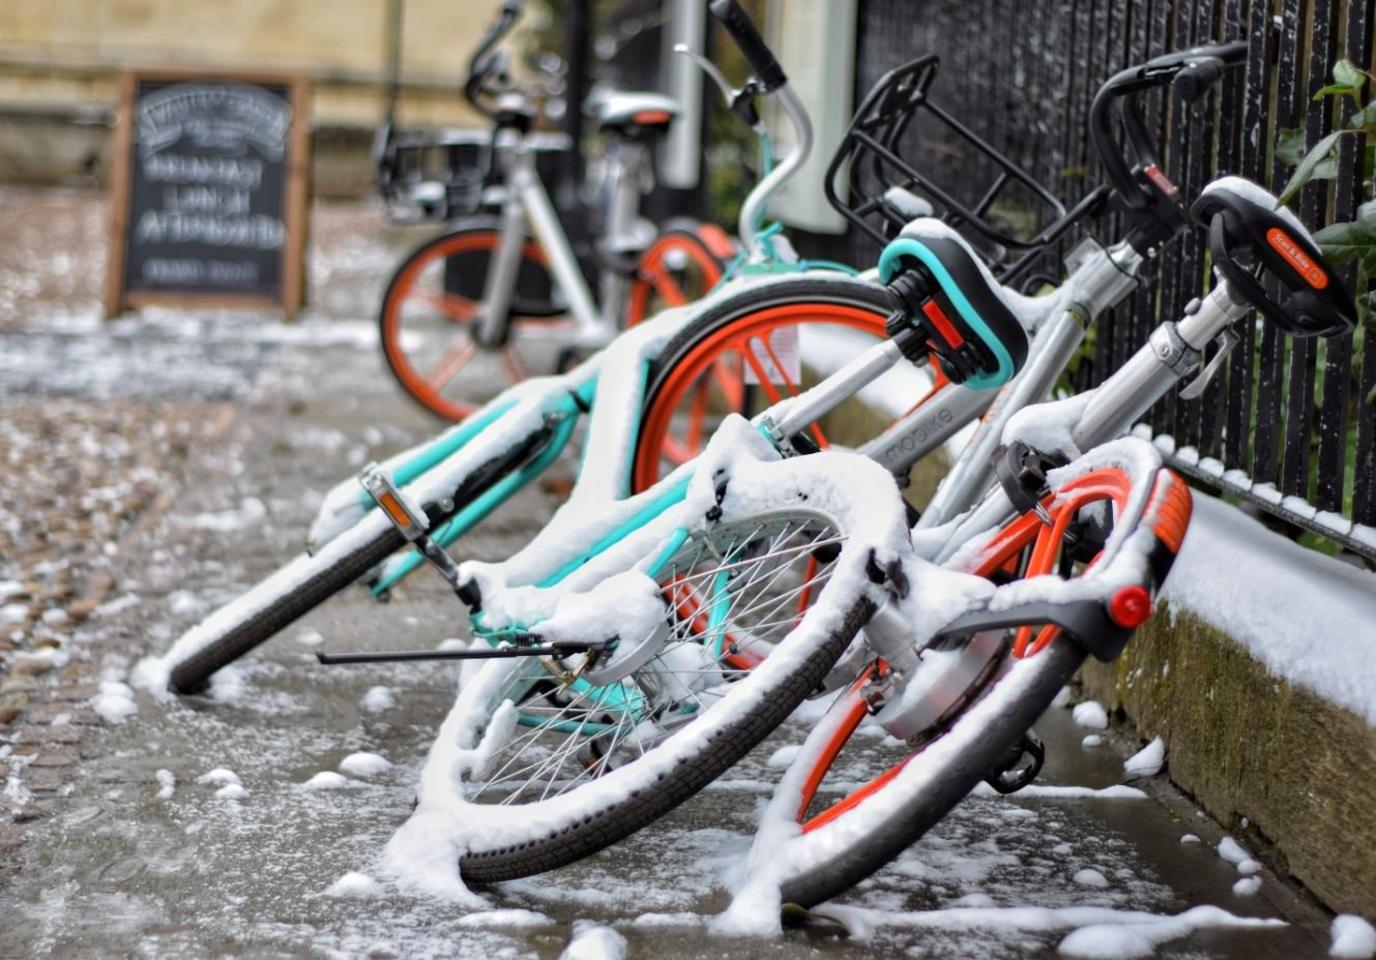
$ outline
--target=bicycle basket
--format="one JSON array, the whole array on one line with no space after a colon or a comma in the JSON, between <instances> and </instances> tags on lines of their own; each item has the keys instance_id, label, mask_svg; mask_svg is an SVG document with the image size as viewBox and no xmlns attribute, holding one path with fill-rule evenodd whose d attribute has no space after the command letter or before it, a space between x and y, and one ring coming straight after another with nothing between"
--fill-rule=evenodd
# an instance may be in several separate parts
<instances>
[{"instance_id":1,"label":"bicycle basket","mask_svg":"<svg viewBox=\"0 0 1376 960\"><path fill-rule=\"evenodd\" d=\"M1023 272L1075 222L1093 209L1082 205L1069 213L1059 199L995 148L933 102L929 92L938 70L939 58L929 54L886 73L865 97L827 170L824 194L841 215L882 246L913 218L924 214L939 217L964 235L987 258L995 273L1005 278ZM921 170L903 158L904 150L924 153Z\"/></svg>"}]
</instances>

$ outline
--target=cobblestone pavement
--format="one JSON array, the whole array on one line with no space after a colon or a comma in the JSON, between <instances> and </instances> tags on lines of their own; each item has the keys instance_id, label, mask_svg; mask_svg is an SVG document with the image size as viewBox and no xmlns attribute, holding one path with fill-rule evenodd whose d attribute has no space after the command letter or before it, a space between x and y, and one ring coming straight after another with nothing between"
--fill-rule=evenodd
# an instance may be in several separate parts
<instances>
[{"instance_id":1,"label":"cobblestone pavement","mask_svg":"<svg viewBox=\"0 0 1376 960\"><path fill-rule=\"evenodd\" d=\"M562 871L485 891L488 908L472 912L384 888L375 898L349 900L326 893L348 871L369 872L387 838L406 817L419 765L452 698L455 669L411 664L326 669L314 665L312 650L411 648L466 635L460 609L431 574L414 576L385 607L356 592L336 598L229 671L207 696L160 702L125 686L129 668L294 553L324 490L359 466L427 436L436 424L403 401L382 370L366 317L390 254L376 242L373 211L334 210L340 266L319 310L291 329L254 316L146 314L112 330L60 315L0 327L0 358L43 335L103 355L163 351L157 378L130 358L132 373L46 391L30 362L0 360L0 464L5 464L0 579L7 582L3 694L10 713L0 715L0 957L557 957L580 921L610 924L629 942L629 957L1051 957L1070 928L1022 908L1090 905L1171 914L1205 903L1241 916L1283 918L1287 925L1245 930L1206 929L1159 946L1159 956L1265 959L1324 955L1327 918L1268 868L1255 895L1234 892L1239 873L1214 852L1222 833L1163 782L1145 781L1145 799L1069 798L1034 789L1010 798L976 797L891 866L842 899L871 911L845 938L834 924L814 923L762 942L712 936L702 922L727 902L723 891L773 777L770 754L803 734L802 723L789 724L718 784L630 841ZM1084 746L1067 710L1052 710L1041 729L1052 754L1042 781L1099 788L1122 781L1123 742ZM461 545L464 557L499 558L522 545L551 514L554 496L536 485L504 507ZM340 790L310 790L305 783L357 750L383 755L392 767ZM222 794L230 779L227 770L245 791L236 800Z\"/></svg>"}]
</instances>

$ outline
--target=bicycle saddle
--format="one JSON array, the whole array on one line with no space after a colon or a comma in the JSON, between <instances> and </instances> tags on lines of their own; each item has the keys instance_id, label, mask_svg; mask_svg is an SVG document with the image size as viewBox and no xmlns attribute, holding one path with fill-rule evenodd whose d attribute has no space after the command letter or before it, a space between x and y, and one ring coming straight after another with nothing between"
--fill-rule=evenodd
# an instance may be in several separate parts
<instances>
[{"instance_id":1,"label":"bicycle saddle","mask_svg":"<svg viewBox=\"0 0 1376 960\"><path fill-rule=\"evenodd\" d=\"M680 114L680 107L674 100L654 93L624 92L612 92L599 97L593 108L599 125L599 129L616 133L629 139L645 139L665 132L671 123Z\"/></svg>"},{"instance_id":2,"label":"bicycle saddle","mask_svg":"<svg viewBox=\"0 0 1376 960\"><path fill-rule=\"evenodd\" d=\"M1325 336L1351 331L1356 322L1355 304L1342 281L1336 276L1305 228L1289 209L1277 208L1277 199L1261 187L1241 177L1228 176L1209 184L1191 209L1195 220L1209 228L1213 265L1232 290L1290 334L1300 337ZM1269 288L1262 280L1274 281Z\"/></svg>"},{"instance_id":3,"label":"bicycle saddle","mask_svg":"<svg viewBox=\"0 0 1376 960\"><path fill-rule=\"evenodd\" d=\"M882 251L878 267L880 278L898 298L907 320L922 327L927 336L927 347L950 380L977 389L997 388L1012 378L1026 358L1028 350L1028 330L1036 329L1061 302L1061 295L1034 298L1021 296L1001 286L965 239L939 220L921 219L911 223Z\"/></svg>"}]
</instances>

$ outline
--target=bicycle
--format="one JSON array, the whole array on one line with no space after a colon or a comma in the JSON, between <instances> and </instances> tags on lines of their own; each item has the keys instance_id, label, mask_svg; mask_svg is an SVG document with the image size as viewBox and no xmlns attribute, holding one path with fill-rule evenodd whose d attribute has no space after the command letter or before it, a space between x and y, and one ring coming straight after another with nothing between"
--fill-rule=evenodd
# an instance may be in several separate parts
<instances>
[{"instance_id":1,"label":"bicycle","mask_svg":"<svg viewBox=\"0 0 1376 960\"><path fill-rule=\"evenodd\" d=\"M603 516L555 525L509 562L448 567L445 576L474 613L475 649L421 655L489 661L465 679L422 775L418 810L389 846L389 864L404 878L414 857L450 857L454 881L489 883L555 868L599 850L671 810L752 749L811 692L827 689L835 665L850 648L863 654L831 718L816 727L774 799L765 844L753 858L787 902L809 905L843 890L897 854L984 778L1008 792L1028 783L1040 768L1040 747L1026 732L1086 655L1111 660L1149 615L1189 524L1190 493L1145 440L1115 440L1163 394L1199 367L1205 345L1255 310L1299 336L1349 331L1355 320L1350 300L1294 216L1272 210L1273 198L1245 181L1228 177L1209 186L1194 208L1208 224L1220 281L1194 312L1164 325L1127 365L1089 395L1025 409L1009 426L999 482L976 506L941 529L909 533L901 498L882 468L864 456L832 452L782 459L776 439L792 435L838 392L826 382L774 411L774 432L732 417L710 442L689 479L681 471ZM816 817L805 817L817 787L858 724L872 710L894 735L929 746L922 764L899 764ZM578 553L608 528L634 518L639 526L593 557ZM988 361L1013 342L962 328ZM1287 294L1277 301L1247 272L1256 264ZM637 515L676 489L673 509ZM945 365L954 348L937 342L931 350ZM926 241L912 226L895 243ZM925 331L897 337L911 346ZM562 573L540 582L540 567Z\"/></svg>"},{"instance_id":2,"label":"bicycle","mask_svg":"<svg viewBox=\"0 0 1376 960\"><path fill-rule=\"evenodd\" d=\"M1013 418L1002 436L1010 451L1000 466L1000 482L979 505L940 531L916 531L914 539L930 546L929 559L1009 584L1005 608L965 616L924 637L880 616L864 629L869 661L809 735L775 792L750 861L757 870L737 909L748 911L761 898L808 907L837 895L880 868L921 837L982 780L1007 793L1030 781L1041 765L1041 747L1027 732L1087 656L1110 661L1120 653L1131 628L1151 614L1150 598L1118 589L1103 612L1118 630L1087 615L1022 603L1042 575L1075 570L1081 579L1104 576L1123 516L1134 511L1152 525L1151 549L1143 554L1155 594L1186 531L1190 509L1188 488L1175 476L1134 508L1121 476L1102 471L1091 483L1046 466L1088 450L1080 465L1102 455L1104 441L1127 431L1161 396L1202 366L1205 348L1258 310L1263 320L1298 338L1349 333L1356 320L1352 300L1299 221L1262 188L1234 176L1210 183L1193 206L1193 217L1207 228L1217 283L1178 322L1164 321L1121 369L1089 394L1026 410ZM816 806L821 786L866 715L914 748L912 754L828 805ZM1096 501L1113 505L1112 523L1087 509ZM1036 438L1037 450L1022 440Z\"/></svg>"},{"instance_id":3,"label":"bicycle","mask_svg":"<svg viewBox=\"0 0 1376 960\"><path fill-rule=\"evenodd\" d=\"M590 254L589 273L595 273L599 292L595 296L537 168L537 158L548 153L548 144L533 129L536 113L530 93L509 81L499 45L520 18L521 4L508 1L472 56L463 92L475 109L493 122L485 160L493 172L489 176L462 178L457 187L491 211L463 217L410 253L396 269L385 291L379 315L380 340L389 369L410 397L439 416L461 421L475 409L452 389L461 374L479 355L495 355L513 384L527 378L527 363L520 350L554 353L554 367L562 370L574 356L606 346L622 325L640 323L656 303L676 305L695 299L717 283L734 252L724 232L712 225L676 220L659 231L639 216L639 200L651 177L651 150L679 113L676 103L658 94L611 92L592 104L599 132L605 137L604 185L596 199L577 211L580 218L601 219L601 237Z\"/></svg>"}]
</instances>

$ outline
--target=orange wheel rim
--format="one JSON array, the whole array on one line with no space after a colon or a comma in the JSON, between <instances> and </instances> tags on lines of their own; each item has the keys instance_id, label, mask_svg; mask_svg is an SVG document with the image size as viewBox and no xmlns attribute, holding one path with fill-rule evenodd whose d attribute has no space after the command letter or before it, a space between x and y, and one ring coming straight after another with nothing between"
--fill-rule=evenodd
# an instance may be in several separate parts
<instances>
[{"instance_id":1,"label":"orange wheel rim","mask_svg":"<svg viewBox=\"0 0 1376 960\"><path fill-rule=\"evenodd\" d=\"M1049 526L1035 511L1023 514L1000 529L978 555L976 563L968 572L988 577L1016 563L1024 578L1052 572L1067 526L1081 508L1098 501L1110 501L1120 513L1126 505L1133 489L1131 479L1120 468L1108 467L1095 470L1067 482L1042 500L1041 505L1051 518ZM840 720L837 730L818 755L806 778L797 815L805 834L837 819L883 788L920 754L914 752L811 819L803 819L820 785L868 709L863 692L875 668L871 667L853 685L840 709L848 711ZM1050 625L1039 629L1024 625L1015 634L1013 654L1018 657L1033 656L1052 643L1060 629ZM1188 523L1188 504L1181 508L1175 487L1168 487L1159 495L1166 500L1162 523L1170 534L1180 527L1180 512ZM1031 550L1025 565L1017 563L1022 555Z\"/></svg>"},{"instance_id":2,"label":"orange wheel rim","mask_svg":"<svg viewBox=\"0 0 1376 960\"><path fill-rule=\"evenodd\" d=\"M406 391L434 413L452 420L462 420L471 414L477 405L452 398L443 393L443 389L481 351L465 330L477 311L477 303L462 296L445 292L438 294L418 289L417 282L424 271L453 256L496 249L500 236L494 231L464 233L434 245L405 266L390 289L383 305L382 346L391 368ZM438 359L423 368L401 346L404 304L415 299L454 322L462 334L453 340ZM543 249L529 240L522 248L522 257L544 268L548 265ZM503 361L510 377L517 380L518 364L504 351ZM520 323L541 322L539 318L523 318Z\"/></svg>"},{"instance_id":3,"label":"orange wheel rim","mask_svg":"<svg viewBox=\"0 0 1376 960\"><path fill-rule=\"evenodd\" d=\"M743 373L746 364L753 368L767 397L772 403L796 392L798 387L785 375L783 386L770 382L753 344L761 344L777 370L784 369L770 342L774 330L783 326L819 323L858 330L883 337L886 317L871 310L835 304L819 303L796 303L758 310L708 335L673 368L643 418L632 474L633 489L640 492L659 479L662 459L681 462L696 455L706 438L702 425L707 405L705 392L709 378L733 409L739 409L744 395ZM670 427L684 400L690 399L690 418L685 438L679 441L671 433ZM813 437L824 446L827 439L814 427Z\"/></svg>"},{"instance_id":4,"label":"orange wheel rim","mask_svg":"<svg viewBox=\"0 0 1376 960\"><path fill-rule=\"evenodd\" d=\"M678 306L702 296L718 282L722 274L722 267L719 261L701 242L668 233L654 242L637 264L638 277L631 287L627 303L625 323L628 328L643 321L648 313L651 297L656 294L670 306ZM684 253L701 273L703 288L699 291L691 292L683 290L674 278L665 261L671 252Z\"/></svg>"}]
</instances>

